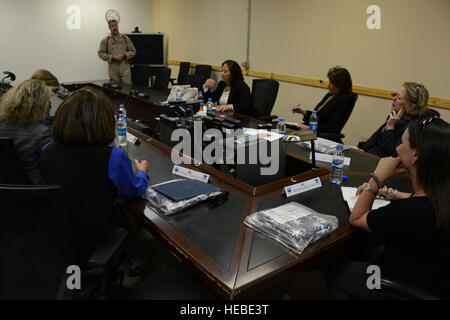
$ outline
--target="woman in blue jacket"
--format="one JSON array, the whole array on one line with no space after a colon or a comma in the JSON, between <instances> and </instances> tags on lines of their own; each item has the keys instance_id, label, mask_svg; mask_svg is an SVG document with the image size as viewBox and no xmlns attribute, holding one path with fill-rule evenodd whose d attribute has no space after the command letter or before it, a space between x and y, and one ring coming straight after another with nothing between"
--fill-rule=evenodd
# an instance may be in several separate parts
<instances>
[{"instance_id":1,"label":"woman in blue jacket","mask_svg":"<svg viewBox=\"0 0 450 320\"><path fill-rule=\"evenodd\" d=\"M119 197L131 200L137 198L143 194L148 184L146 173L148 169L147 161L135 161L137 172L133 172L132 163L121 148L110 146L115 138L115 119L112 105L109 99L101 92L89 87L84 87L68 96L58 109L55 115L52 130L53 142L47 145L41 155L41 171L44 183L54 185L61 185L63 189L62 198L67 207L71 228L74 238L75 245L81 266L85 265L89 256L104 238L111 226L115 223L114 208L115 197Z\"/></svg>"}]
</instances>

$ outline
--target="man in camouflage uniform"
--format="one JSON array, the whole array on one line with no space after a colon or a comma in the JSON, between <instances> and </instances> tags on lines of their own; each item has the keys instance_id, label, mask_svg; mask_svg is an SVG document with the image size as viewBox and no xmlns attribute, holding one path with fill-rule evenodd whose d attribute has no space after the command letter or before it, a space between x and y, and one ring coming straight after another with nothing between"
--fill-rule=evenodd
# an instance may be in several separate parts
<instances>
[{"instance_id":1,"label":"man in camouflage uniform","mask_svg":"<svg viewBox=\"0 0 450 320\"><path fill-rule=\"evenodd\" d=\"M130 60L136 56L136 48L127 36L119 33L118 22L114 20L108 22L111 35L106 37L101 41L98 54L101 59L108 62L109 68L109 74L110 80L123 83L128 85L132 85L130 65Z\"/></svg>"}]
</instances>

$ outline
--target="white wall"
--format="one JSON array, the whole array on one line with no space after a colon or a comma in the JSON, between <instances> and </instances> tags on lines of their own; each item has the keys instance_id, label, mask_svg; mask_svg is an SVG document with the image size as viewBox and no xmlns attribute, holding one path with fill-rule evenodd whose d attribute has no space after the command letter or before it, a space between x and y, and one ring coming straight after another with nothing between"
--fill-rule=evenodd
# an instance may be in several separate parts
<instances>
[{"instance_id":1,"label":"white wall","mask_svg":"<svg viewBox=\"0 0 450 320\"><path fill-rule=\"evenodd\" d=\"M0 28L2 32L0 50L0 72L7 70L16 74L17 80L12 84L16 84L30 77L35 70L43 68L50 71L62 82L104 79L108 78L107 69L107 64L98 58L97 53L100 40L109 33L105 17L106 10L113 8L119 11L121 18L119 25L119 30L124 33L130 33L136 25L144 32L153 32L149 30L150 22L149 16L150 4L148 0L46 0L0 0ZM68 30L66 22L70 15L66 12L69 5L78 5L81 10L81 30Z\"/></svg>"},{"instance_id":2,"label":"white wall","mask_svg":"<svg viewBox=\"0 0 450 320\"><path fill-rule=\"evenodd\" d=\"M414 81L422 83L428 88L431 96L448 98L450 78L450 0L252 0L250 35L250 70L272 72L317 79L327 80L326 73L331 66L340 65L349 69L355 85L398 90L404 81ZM168 59L219 65L226 59L232 59L242 63L245 59L245 51L247 20L247 0L150 0L151 7L150 16L151 27L168 35ZM353 112L343 131L346 136L343 142L355 145L361 140L370 136L380 125L389 113L391 100L360 95ZM280 82L280 88L273 113L284 117L289 121L301 121L301 116L290 113L291 106L300 102L308 109L313 108L326 93L325 89ZM377 4L381 9L381 30L367 30L366 21L369 16L366 12L367 6ZM437 109L445 120L450 122L450 109ZM251 86L252 78L247 76L245 81ZM174 68L172 74L176 77L178 68Z\"/></svg>"}]
</instances>

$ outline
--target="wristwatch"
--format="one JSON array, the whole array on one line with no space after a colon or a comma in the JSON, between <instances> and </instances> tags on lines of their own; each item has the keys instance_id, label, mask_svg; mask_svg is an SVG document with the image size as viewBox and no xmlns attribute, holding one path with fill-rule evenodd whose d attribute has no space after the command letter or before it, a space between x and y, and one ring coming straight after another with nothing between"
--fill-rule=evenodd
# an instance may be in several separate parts
<instances>
[{"instance_id":1,"label":"wristwatch","mask_svg":"<svg viewBox=\"0 0 450 320\"><path fill-rule=\"evenodd\" d=\"M369 184L370 183L367 183L364 188L364 190L368 192L373 194L376 197L378 194L373 190Z\"/></svg>"}]
</instances>

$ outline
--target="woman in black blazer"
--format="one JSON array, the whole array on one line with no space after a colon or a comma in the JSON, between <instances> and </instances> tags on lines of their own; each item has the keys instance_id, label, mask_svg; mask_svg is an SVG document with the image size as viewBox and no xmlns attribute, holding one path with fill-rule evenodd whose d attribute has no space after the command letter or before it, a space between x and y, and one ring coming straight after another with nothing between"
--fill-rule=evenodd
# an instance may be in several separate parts
<instances>
[{"instance_id":1,"label":"woman in black blazer","mask_svg":"<svg viewBox=\"0 0 450 320\"><path fill-rule=\"evenodd\" d=\"M217 102L218 106L216 108L216 112L233 111L234 112L251 116L257 116L256 111L253 107L253 103L249 87L244 81L241 68L238 63L232 60L226 60L222 65L222 81L219 82L217 87L213 93L208 90L215 85L215 81L212 79L208 79L204 84L205 91L204 96L205 100L211 97L213 102Z\"/></svg>"},{"instance_id":2,"label":"woman in black blazer","mask_svg":"<svg viewBox=\"0 0 450 320\"><path fill-rule=\"evenodd\" d=\"M396 148L401 144L402 135L412 120L419 119L423 117L428 117L433 115L431 111L428 111L428 103L429 93L424 85L414 82L405 82L400 89L392 99L391 111L385 122L377 130L367 141L358 143L358 147L365 151L382 157L397 156L397 152Z\"/></svg>"},{"instance_id":3,"label":"woman in black blazer","mask_svg":"<svg viewBox=\"0 0 450 320\"><path fill-rule=\"evenodd\" d=\"M317 111L318 122L317 133L330 133L339 134L350 116L354 106L357 96L356 94L352 92L352 82L350 74L346 69L338 66L333 68L329 69L327 76L329 81L327 87L329 91L314 109ZM299 113L303 114L303 120L304 124L299 124L298 127L302 130L309 130L309 119L313 111L308 111L303 109L298 106L294 106L291 110L295 113Z\"/></svg>"}]
</instances>

